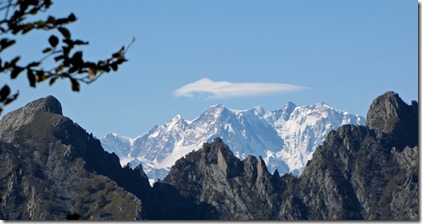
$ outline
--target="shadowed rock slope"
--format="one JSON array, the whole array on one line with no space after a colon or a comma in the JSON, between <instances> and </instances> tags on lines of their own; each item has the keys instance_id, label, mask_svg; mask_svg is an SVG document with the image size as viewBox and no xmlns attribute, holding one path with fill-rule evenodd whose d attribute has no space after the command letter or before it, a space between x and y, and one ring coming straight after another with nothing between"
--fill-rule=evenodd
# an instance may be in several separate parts
<instances>
[{"instance_id":1,"label":"shadowed rock slope","mask_svg":"<svg viewBox=\"0 0 422 224\"><path fill-rule=\"evenodd\" d=\"M329 134L322 146L317 148L312 159L307 165L303 173L298 179L289 174L279 178L278 172L272 175L267 171L264 161L260 158L249 157L242 161L236 158L220 139L216 139L210 144L205 144L201 150L193 152L176 162L169 174L158 186L172 186L181 196L199 204L204 203L211 207L211 212L203 215L228 220L245 220L268 219L297 220L418 220L418 150L417 146L418 134L417 102L406 105L396 93L388 92L374 100L368 112L367 126L345 125Z\"/></svg>"},{"instance_id":2,"label":"shadowed rock slope","mask_svg":"<svg viewBox=\"0 0 422 224\"><path fill-rule=\"evenodd\" d=\"M60 103L53 97L49 96L35 101L20 109L5 115L0 122L0 179L0 219L9 220L55 220L74 219L105 220L109 219L122 220L142 219L145 214L144 202L141 200L150 188L145 175L140 167L133 170L126 168L121 168L117 156L113 154L109 154L102 149L100 142L68 118L63 116Z\"/></svg>"},{"instance_id":3,"label":"shadowed rock slope","mask_svg":"<svg viewBox=\"0 0 422 224\"><path fill-rule=\"evenodd\" d=\"M367 127L345 125L328 135L323 145L318 148L299 180L299 194L309 210L309 217L313 219L345 219L418 220L418 214L418 149L417 145L418 139L418 109L416 101L409 105L405 104L396 93L388 92L373 101L367 115Z\"/></svg>"}]
</instances>

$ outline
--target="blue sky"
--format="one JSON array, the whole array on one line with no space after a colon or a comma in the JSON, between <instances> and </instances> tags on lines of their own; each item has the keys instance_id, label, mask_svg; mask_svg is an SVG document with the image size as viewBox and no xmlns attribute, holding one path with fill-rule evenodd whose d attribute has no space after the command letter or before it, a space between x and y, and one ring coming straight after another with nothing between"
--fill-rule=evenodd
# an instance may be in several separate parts
<instances>
[{"instance_id":1,"label":"blue sky","mask_svg":"<svg viewBox=\"0 0 422 224\"><path fill-rule=\"evenodd\" d=\"M94 1L73 0L69 1L57 1L49 13L64 16L74 11L79 20L70 26L73 36L90 42L89 46L84 47L85 53L91 59L105 58L136 37L127 55L129 61L116 73L107 74L91 85L83 85L80 93L71 92L69 81L64 80L51 87L40 85L35 89L30 88L24 75L8 83L15 90L20 89L19 99L5 108L6 112L16 109L33 100L53 94L62 102L63 113L99 138L113 131L133 138L158 125L170 121L177 113L189 120L196 118L210 106L219 103L234 109L249 109L258 104L269 110L281 109L289 100L301 106L324 102L336 108L365 116L370 104L375 97L389 90L397 92L407 102L418 99L418 33L417 1L404 0L362 1L282 1L278 0L258 1L237 0L227 1L216 0L210 1L149 1L129 0L121 2L108 0ZM28 58L37 54L47 45L46 34L35 34L27 37L27 42L19 42L15 49Z\"/></svg>"}]
</instances>

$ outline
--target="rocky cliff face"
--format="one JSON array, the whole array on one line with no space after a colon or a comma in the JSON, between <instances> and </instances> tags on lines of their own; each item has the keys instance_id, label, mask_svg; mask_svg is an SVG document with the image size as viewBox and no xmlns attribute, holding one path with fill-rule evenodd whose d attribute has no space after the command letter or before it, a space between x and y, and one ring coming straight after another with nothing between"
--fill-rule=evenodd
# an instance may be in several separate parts
<instances>
[{"instance_id":1,"label":"rocky cliff face","mask_svg":"<svg viewBox=\"0 0 422 224\"><path fill-rule=\"evenodd\" d=\"M417 108L417 103L413 102L409 105L405 104L396 93L388 92L374 100L368 112L366 127L346 125L329 134L322 146L317 149L312 161L308 165L300 179L301 195L305 203L311 208L317 208L310 216L319 219L354 219L413 220L418 219L418 150L417 146L418 132L417 125L418 121Z\"/></svg>"},{"instance_id":2,"label":"rocky cliff face","mask_svg":"<svg viewBox=\"0 0 422 224\"><path fill-rule=\"evenodd\" d=\"M76 218L94 220L105 220L109 219L130 220L143 218L145 211L142 199L149 187L146 177L141 168L132 170L128 168L124 169L120 167L118 157L113 154L106 153L101 147L100 142L68 118L63 116L60 103L53 97L48 97L37 100L18 110L7 114L0 122L0 157L2 161L0 165L1 174L0 191L0 219L47 220L59 220Z\"/></svg>"},{"instance_id":3,"label":"rocky cliff face","mask_svg":"<svg viewBox=\"0 0 422 224\"><path fill-rule=\"evenodd\" d=\"M386 144L392 144L399 148L403 148L406 146L415 146L418 142L418 103L412 100L411 105L407 105L399 96L397 93L392 92L388 92L374 100L370 107L367 117L367 127L374 130L378 139L380 139Z\"/></svg>"},{"instance_id":4,"label":"rocky cliff face","mask_svg":"<svg viewBox=\"0 0 422 224\"><path fill-rule=\"evenodd\" d=\"M181 196L188 198L197 203L205 203L211 205L214 209L218 211L218 219L228 220L271 219L274 205L276 201L276 190L272 183L280 177L269 174L262 158L257 159L251 156L242 161L235 157L221 139L217 138L212 144L205 143L201 150L188 154L185 158L178 161L171 170L168 176L164 179L163 183L173 186L179 191Z\"/></svg>"},{"instance_id":5,"label":"rocky cliff face","mask_svg":"<svg viewBox=\"0 0 422 224\"><path fill-rule=\"evenodd\" d=\"M394 92L388 92L374 100L368 112L367 126L345 125L329 133L322 145L316 148L312 159L307 164L301 176L297 177L290 174L280 176L277 170L270 174L262 157L249 156L240 161L219 137L177 160L166 178L150 187L146 176L141 167L133 169L120 167L118 157L114 154L107 154L101 147L100 142L68 118L62 116L60 103L52 97L43 98L5 116L0 122L0 179L0 219L59 220L70 218L97 220L130 220L139 219L162 220L372 220L419 220L418 175L419 171L418 132L418 106L416 102L407 105Z\"/></svg>"}]
</instances>

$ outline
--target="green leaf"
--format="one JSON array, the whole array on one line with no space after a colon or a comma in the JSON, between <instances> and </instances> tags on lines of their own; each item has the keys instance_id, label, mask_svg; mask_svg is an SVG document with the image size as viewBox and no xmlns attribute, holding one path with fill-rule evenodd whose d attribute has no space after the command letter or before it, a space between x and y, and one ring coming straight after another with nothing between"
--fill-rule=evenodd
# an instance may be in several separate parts
<instances>
[{"instance_id":1,"label":"green leaf","mask_svg":"<svg viewBox=\"0 0 422 224\"><path fill-rule=\"evenodd\" d=\"M64 68L64 67L63 63L62 65L58 66L55 70L56 74L57 73L61 72Z\"/></svg>"},{"instance_id":2,"label":"green leaf","mask_svg":"<svg viewBox=\"0 0 422 224\"><path fill-rule=\"evenodd\" d=\"M23 70L23 68L18 67L14 67L11 73L11 79L15 79Z\"/></svg>"},{"instance_id":3,"label":"green leaf","mask_svg":"<svg viewBox=\"0 0 422 224\"><path fill-rule=\"evenodd\" d=\"M27 69L27 77L29 81L30 85L30 86L35 88L36 84L36 78L32 70L31 69Z\"/></svg>"},{"instance_id":4,"label":"green leaf","mask_svg":"<svg viewBox=\"0 0 422 224\"><path fill-rule=\"evenodd\" d=\"M42 28L46 26L47 25L46 21L40 20L34 23L39 27L37 28Z\"/></svg>"},{"instance_id":5,"label":"green leaf","mask_svg":"<svg viewBox=\"0 0 422 224\"><path fill-rule=\"evenodd\" d=\"M6 99L5 98L4 105L6 105L10 103L15 100L18 96L19 94L19 90L18 92L14 94Z\"/></svg>"},{"instance_id":6,"label":"green leaf","mask_svg":"<svg viewBox=\"0 0 422 224\"><path fill-rule=\"evenodd\" d=\"M9 87L6 85L5 86L4 85L0 91L0 99L2 99L2 102L4 98L5 100L10 93L11 92Z\"/></svg>"},{"instance_id":7,"label":"green leaf","mask_svg":"<svg viewBox=\"0 0 422 224\"><path fill-rule=\"evenodd\" d=\"M110 67L114 70L112 71L117 71L118 69L118 65L116 63L112 63L111 65L110 63Z\"/></svg>"},{"instance_id":8,"label":"green leaf","mask_svg":"<svg viewBox=\"0 0 422 224\"><path fill-rule=\"evenodd\" d=\"M74 53L71 59L73 61L82 61L83 56L83 52L82 51L78 51Z\"/></svg>"},{"instance_id":9,"label":"green leaf","mask_svg":"<svg viewBox=\"0 0 422 224\"><path fill-rule=\"evenodd\" d=\"M57 77L54 77L50 79L49 84L51 86L54 84L57 79Z\"/></svg>"},{"instance_id":10,"label":"green leaf","mask_svg":"<svg viewBox=\"0 0 422 224\"><path fill-rule=\"evenodd\" d=\"M118 52L117 52L113 54L112 55L113 58L118 58L122 56L122 52L120 51Z\"/></svg>"},{"instance_id":11,"label":"green leaf","mask_svg":"<svg viewBox=\"0 0 422 224\"><path fill-rule=\"evenodd\" d=\"M78 92L80 91L80 86L79 82L75 79L74 78L70 78L71 82L72 88L73 91Z\"/></svg>"},{"instance_id":12,"label":"green leaf","mask_svg":"<svg viewBox=\"0 0 422 224\"><path fill-rule=\"evenodd\" d=\"M42 70L40 70L36 72L36 78L37 82L41 82L46 80L46 79L50 77L50 75L46 73Z\"/></svg>"},{"instance_id":13,"label":"green leaf","mask_svg":"<svg viewBox=\"0 0 422 224\"><path fill-rule=\"evenodd\" d=\"M71 34L69 30L68 29L63 27L59 27L58 29L61 34L62 34L64 38L69 39L71 38Z\"/></svg>"},{"instance_id":14,"label":"green leaf","mask_svg":"<svg viewBox=\"0 0 422 224\"><path fill-rule=\"evenodd\" d=\"M52 49L53 48L48 47L46 48L41 52L45 54L50 52Z\"/></svg>"},{"instance_id":15,"label":"green leaf","mask_svg":"<svg viewBox=\"0 0 422 224\"><path fill-rule=\"evenodd\" d=\"M28 12L33 15L37 14L37 13L39 10L40 9L36 7L34 8L33 8Z\"/></svg>"},{"instance_id":16,"label":"green leaf","mask_svg":"<svg viewBox=\"0 0 422 224\"><path fill-rule=\"evenodd\" d=\"M26 24L25 24L22 30L22 34L24 34L30 31L35 28L35 24L33 23L28 23Z\"/></svg>"},{"instance_id":17,"label":"green leaf","mask_svg":"<svg viewBox=\"0 0 422 224\"><path fill-rule=\"evenodd\" d=\"M57 63L59 60L63 60L64 58L64 56L62 55L60 55L54 58L54 59Z\"/></svg>"},{"instance_id":18,"label":"green leaf","mask_svg":"<svg viewBox=\"0 0 422 224\"><path fill-rule=\"evenodd\" d=\"M68 16L68 18L67 19L71 22L73 22L77 20L76 16L72 13Z\"/></svg>"},{"instance_id":19,"label":"green leaf","mask_svg":"<svg viewBox=\"0 0 422 224\"><path fill-rule=\"evenodd\" d=\"M90 43L86 41L76 40L75 42L74 40L74 45L86 45Z\"/></svg>"},{"instance_id":20,"label":"green leaf","mask_svg":"<svg viewBox=\"0 0 422 224\"><path fill-rule=\"evenodd\" d=\"M20 60L20 56L15 57L10 63L13 65L17 65L15 64Z\"/></svg>"},{"instance_id":21,"label":"green leaf","mask_svg":"<svg viewBox=\"0 0 422 224\"><path fill-rule=\"evenodd\" d=\"M35 67L36 67L40 65L42 63L38 62L32 62L26 66L28 67L26 68Z\"/></svg>"},{"instance_id":22,"label":"green leaf","mask_svg":"<svg viewBox=\"0 0 422 224\"><path fill-rule=\"evenodd\" d=\"M62 41L68 45L68 47L73 48L73 47L75 44L75 42L73 40L69 39L65 39Z\"/></svg>"},{"instance_id":23,"label":"green leaf","mask_svg":"<svg viewBox=\"0 0 422 224\"><path fill-rule=\"evenodd\" d=\"M49 16L47 20L47 24L48 23L52 25L55 25L56 24L56 20L55 17L51 16Z\"/></svg>"},{"instance_id":24,"label":"green leaf","mask_svg":"<svg viewBox=\"0 0 422 224\"><path fill-rule=\"evenodd\" d=\"M78 51L74 53L71 59L71 63L76 69L75 71L82 68L84 64L84 62L82 58L83 58L83 53L82 51Z\"/></svg>"},{"instance_id":25,"label":"green leaf","mask_svg":"<svg viewBox=\"0 0 422 224\"><path fill-rule=\"evenodd\" d=\"M54 48L58 45L59 40L55 35L51 35L49 38L49 40L48 40L51 46Z\"/></svg>"},{"instance_id":26,"label":"green leaf","mask_svg":"<svg viewBox=\"0 0 422 224\"><path fill-rule=\"evenodd\" d=\"M1 45L0 48L0 52L16 43L16 41L14 40L12 40L4 38L5 39L1 39L0 44Z\"/></svg>"}]
</instances>

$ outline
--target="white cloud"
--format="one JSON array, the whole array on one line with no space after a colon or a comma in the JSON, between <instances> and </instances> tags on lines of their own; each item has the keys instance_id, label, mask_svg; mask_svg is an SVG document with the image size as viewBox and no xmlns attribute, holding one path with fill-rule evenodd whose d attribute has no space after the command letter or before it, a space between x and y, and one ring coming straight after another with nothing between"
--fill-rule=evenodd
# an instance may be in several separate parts
<instances>
[{"instance_id":1,"label":"white cloud","mask_svg":"<svg viewBox=\"0 0 422 224\"><path fill-rule=\"evenodd\" d=\"M203 78L195 82L187 84L173 91L173 95L177 97L193 97L197 94L205 94L209 96L209 98L225 98L244 97L257 96L278 94L278 93L295 91L307 89L306 87L288 84L280 83L233 83L225 81L216 82L211 80L207 78Z\"/></svg>"}]
</instances>

